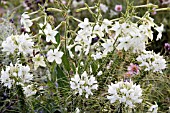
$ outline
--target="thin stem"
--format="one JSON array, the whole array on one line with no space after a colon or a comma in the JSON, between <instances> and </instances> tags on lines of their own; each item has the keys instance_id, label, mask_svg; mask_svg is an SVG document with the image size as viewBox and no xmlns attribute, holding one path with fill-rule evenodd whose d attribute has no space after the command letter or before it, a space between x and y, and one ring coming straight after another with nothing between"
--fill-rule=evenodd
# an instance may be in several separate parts
<instances>
[{"instance_id":1,"label":"thin stem","mask_svg":"<svg viewBox=\"0 0 170 113\"><path fill-rule=\"evenodd\" d=\"M88 10L88 8L86 7L78 9L77 8L76 12L80 12L86 10ZM94 9L98 7L95 6L93 7L89 7L89 9Z\"/></svg>"},{"instance_id":2,"label":"thin stem","mask_svg":"<svg viewBox=\"0 0 170 113\"><path fill-rule=\"evenodd\" d=\"M143 5L135 6L132 7L136 8L149 7L158 8L158 5L156 5L150 3L150 4Z\"/></svg>"},{"instance_id":3,"label":"thin stem","mask_svg":"<svg viewBox=\"0 0 170 113\"><path fill-rule=\"evenodd\" d=\"M51 11L58 12L64 12L62 10L55 8L47 8L47 11Z\"/></svg>"}]
</instances>

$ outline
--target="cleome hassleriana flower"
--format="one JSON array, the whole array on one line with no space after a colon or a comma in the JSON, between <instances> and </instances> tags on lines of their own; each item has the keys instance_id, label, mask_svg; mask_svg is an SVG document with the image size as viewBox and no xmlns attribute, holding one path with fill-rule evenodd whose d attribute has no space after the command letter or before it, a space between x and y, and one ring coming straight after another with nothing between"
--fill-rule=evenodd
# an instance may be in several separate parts
<instances>
[{"instance_id":1,"label":"cleome hassleriana flower","mask_svg":"<svg viewBox=\"0 0 170 113\"><path fill-rule=\"evenodd\" d=\"M149 71L158 72L162 73L162 70L166 68L166 60L162 57L164 56L160 56L160 54L157 54L152 51L145 51L135 59L139 62L140 62L139 66L144 68L144 71Z\"/></svg>"},{"instance_id":2,"label":"cleome hassleriana flower","mask_svg":"<svg viewBox=\"0 0 170 113\"><path fill-rule=\"evenodd\" d=\"M108 90L109 96L108 94L107 99L111 100L110 101L110 103L116 103L114 102L124 103L125 105L125 107L134 108L136 103L141 103L142 101L141 97L142 95L142 88L141 90L140 85L133 84L133 82L131 81L127 82L129 81L121 81L114 84L112 82L111 85L108 85L109 89Z\"/></svg>"},{"instance_id":3,"label":"cleome hassleriana flower","mask_svg":"<svg viewBox=\"0 0 170 113\"><path fill-rule=\"evenodd\" d=\"M35 94L35 90L34 92L30 87L29 90L30 91L27 91L28 87L29 87L31 86L27 85L31 83L31 80L33 80L33 74L30 73L30 67L28 65L24 66L22 64L16 63L14 66L11 62L10 66L6 66L6 67L5 71L3 68L1 72L0 81L2 82L4 86L8 87L9 89L13 87L11 86L17 85L21 85L23 88L24 92L27 97L33 94Z\"/></svg>"},{"instance_id":4,"label":"cleome hassleriana flower","mask_svg":"<svg viewBox=\"0 0 170 113\"><path fill-rule=\"evenodd\" d=\"M89 95L93 95L92 90L97 90L98 87L97 82L95 79L96 78L92 75L87 75L87 72L85 71L84 70L83 74L79 75L77 72L74 76L74 78L71 78L70 85L71 89L73 89L76 95L78 93L79 95L83 95L84 92L85 94L86 99L87 97L88 99Z\"/></svg>"}]
</instances>

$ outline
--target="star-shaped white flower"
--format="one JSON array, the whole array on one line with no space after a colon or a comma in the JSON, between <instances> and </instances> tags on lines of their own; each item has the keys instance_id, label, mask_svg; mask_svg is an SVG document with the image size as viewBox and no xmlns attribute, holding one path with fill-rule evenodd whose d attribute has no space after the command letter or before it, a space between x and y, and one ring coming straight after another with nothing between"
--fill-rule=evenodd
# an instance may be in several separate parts
<instances>
[{"instance_id":1,"label":"star-shaped white flower","mask_svg":"<svg viewBox=\"0 0 170 113\"><path fill-rule=\"evenodd\" d=\"M109 30L108 32L108 26L111 26L112 24L112 22L107 19L104 19L102 25L101 26L102 30L105 30L108 34Z\"/></svg>"},{"instance_id":2,"label":"star-shaped white flower","mask_svg":"<svg viewBox=\"0 0 170 113\"><path fill-rule=\"evenodd\" d=\"M130 45L131 41L131 37L127 36L128 37L123 37L118 39L120 43L119 44L117 47L118 50L122 50L124 47L125 52L126 51L130 48L131 44Z\"/></svg>"},{"instance_id":3,"label":"star-shaped white flower","mask_svg":"<svg viewBox=\"0 0 170 113\"><path fill-rule=\"evenodd\" d=\"M97 25L95 25L93 32L93 33L98 35L99 37L103 37L104 35L103 31L101 27L101 25L100 27L97 23Z\"/></svg>"},{"instance_id":4,"label":"star-shaped white flower","mask_svg":"<svg viewBox=\"0 0 170 113\"><path fill-rule=\"evenodd\" d=\"M81 28L86 29L87 27L87 30L90 25L89 20L90 19L86 18L85 17L84 22L79 23L78 26Z\"/></svg>"},{"instance_id":5,"label":"star-shaped white flower","mask_svg":"<svg viewBox=\"0 0 170 113\"><path fill-rule=\"evenodd\" d=\"M157 39L155 40L157 40L161 39L163 30L164 30L164 25L162 23L160 27L159 26L155 28L158 32Z\"/></svg>"},{"instance_id":6,"label":"star-shaped white flower","mask_svg":"<svg viewBox=\"0 0 170 113\"><path fill-rule=\"evenodd\" d=\"M47 59L49 62L53 62L55 60L57 64L61 64L62 62L61 56L62 57L64 53L60 51L58 51L59 48L56 49L54 49L54 52L51 48L47 53Z\"/></svg>"},{"instance_id":7,"label":"star-shaped white flower","mask_svg":"<svg viewBox=\"0 0 170 113\"><path fill-rule=\"evenodd\" d=\"M46 41L48 42L53 41L51 42L56 44L57 43L55 37L58 32L59 31L52 30L52 28L50 24L48 23L47 22L46 29L45 27L44 32L46 36Z\"/></svg>"},{"instance_id":8,"label":"star-shaped white flower","mask_svg":"<svg viewBox=\"0 0 170 113\"><path fill-rule=\"evenodd\" d=\"M36 54L38 55L34 55L36 56L32 58L32 60L34 63L34 69L37 69L39 66L46 67L46 65L44 61L44 57L42 56L39 55L41 54Z\"/></svg>"},{"instance_id":9,"label":"star-shaped white flower","mask_svg":"<svg viewBox=\"0 0 170 113\"><path fill-rule=\"evenodd\" d=\"M21 21L20 19L21 25L23 25L26 31L29 32L30 32L30 27L31 27L33 23L30 19L30 17L26 12L22 14L21 17Z\"/></svg>"}]
</instances>

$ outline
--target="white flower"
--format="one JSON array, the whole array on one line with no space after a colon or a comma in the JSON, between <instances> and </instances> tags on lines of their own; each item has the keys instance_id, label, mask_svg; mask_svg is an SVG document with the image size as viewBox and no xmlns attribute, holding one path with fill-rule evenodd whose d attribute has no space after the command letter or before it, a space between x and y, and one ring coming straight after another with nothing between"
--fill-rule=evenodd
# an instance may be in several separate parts
<instances>
[{"instance_id":1,"label":"white flower","mask_svg":"<svg viewBox=\"0 0 170 113\"><path fill-rule=\"evenodd\" d=\"M44 57L42 56L39 55L41 54L36 54L38 55L34 55L36 56L32 58L32 60L34 63L34 69L37 69L39 66L46 67L46 65L44 61Z\"/></svg>"},{"instance_id":2,"label":"white flower","mask_svg":"<svg viewBox=\"0 0 170 113\"><path fill-rule=\"evenodd\" d=\"M46 41L48 42L53 41L51 42L56 44L57 43L55 37L58 32L59 31L52 30L52 28L50 24L48 22L46 25L46 29L45 27L44 32L46 36Z\"/></svg>"},{"instance_id":3,"label":"white flower","mask_svg":"<svg viewBox=\"0 0 170 113\"><path fill-rule=\"evenodd\" d=\"M84 0L76 1L78 0L73 0L72 4L73 6L74 7L78 7L76 6L83 5L84 4Z\"/></svg>"},{"instance_id":4,"label":"white flower","mask_svg":"<svg viewBox=\"0 0 170 113\"><path fill-rule=\"evenodd\" d=\"M144 51L144 53L137 57L136 60L142 64L138 65L145 68L144 72L145 71L149 71L152 70L154 72L158 72L162 73L162 70L166 68L166 60L162 57L164 56L160 56L160 55L155 53L152 51Z\"/></svg>"},{"instance_id":5,"label":"white flower","mask_svg":"<svg viewBox=\"0 0 170 113\"><path fill-rule=\"evenodd\" d=\"M85 17L84 22L78 24L79 27L84 29L88 29L90 25L89 20L90 19L86 18Z\"/></svg>"},{"instance_id":6,"label":"white flower","mask_svg":"<svg viewBox=\"0 0 170 113\"><path fill-rule=\"evenodd\" d=\"M79 108L76 108L75 113L80 113L80 112Z\"/></svg>"},{"instance_id":7,"label":"white flower","mask_svg":"<svg viewBox=\"0 0 170 113\"><path fill-rule=\"evenodd\" d=\"M119 44L117 47L118 50L120 50L124 49L126 51L130 48L131 44L131 37L127 36L128 37L123 37L118 39L120 43Z\"/></svg>"},{"instance_id":8,"label":"white flower","mask_svg":"<svg viewBox=\"0 0 170 113\"><path fill-rule=\"evenodd\" d=\"M98 35L99 37L103 37L104 35L103 31L101 27L101 25L100 27L97 23L97 25L95 25L93 32L93 33Z\"/></svg>"},{"instance_id":9,"label":"white flower","mask_svg":"<svg viewBox=\"0 0 170 113\"><path fill-rule=\"evenodd\" d=\"M113 43L114 43L111 39L107 39L106 42L101 44L104 48L103 55L103 56L107 55L107 53L112 51L113 49Z\"/></svg>"},{"instance_id":10,"label":"white flower","mask_svg":"<svg viewBox=\"0 0 170 113\"><path fill-rule=\"evenodd\" d=\"M118 37L121 32L121 24L120 26L119 22L114 22L116 23L112 26L113 27L109 29L112 30L116 32L115 37L115 38Z\"/></svg>"},{"instance_id":11,"label":"white flower","mask_svg":"<svg viewBox=\"0 0 170 113\"><path fill-rule=\"evenodd\" d=\"M36 92L37 91L33 90L32 86L33 88L33 85L29 85L27 86L23 86L24 93L26 96L27 97L31 96L36 94Z\"/></svg>"},{"instance_id":12,"label":"white flower","mask_svg":"<svg viewBox=\"0 0 170 113\"><path fill-rule=\"evenodd\" d=\"M26 31L29 32L30 32L30 28L32 25L33 24L31 20L30 21L30 17L26 12L22 14L21 17L21 22L20 20L21 24L22 25L23 25Z\"/></svg>"},{"instance_id":13,"label":"white flower","mask_svg":"<svg viewBox=\"0 0 170 113\"><path fill-rule=\"evenodd\" d=\"M56 49L54 49L54 52L51 48L47 53L47 59L49 62L53 62L55 60L57 64L61 64L62 62L61 56L62 57L64 53L60 51L58 51L59 48Z\"/></svg>"},{"instance_id":14,"label":"white flower","mask_svg":"<svg viewBox=\"0 0 170 113\"><path fill-rule=\"evenodd\" d=\"M157 105L153 105L149 108L147 113L157 113L158 109L158 105L156 104Z\"/></svg>"},{"instance_id":15,"label":"white flower","mask_svg":"<svg viewBox=\"0 0 170 113\"><path fill-rule=\"evenodd\" d=\"M109 12L110 17L112 17L116 15L118 15L118 13L113 10L110 10L110 14Z\"/></svg>"},{"instance_id":16,"label":"white flower","mask_svg":"<svg viewBox=\"0 0 170 113\"><path fill-rule=\"evenodd\" d=\"M104 73L101 71L100 71L96 74L99 76L100 76Z\"/></svg>"},{"instance_id":17,"label":"white flower","mask_svg":"<svg viewBox=\"0 0 170 113\"><path fill-rule=\"evenodd\" d=\"M141 90L140 85L133 84L133 82L131 81L129 82L125 81L127 82L120 81L122 82L119 82L115 84L111 83L112 84L107 86L110 88L108 90L109 96L106 97L111 101L109 102L113 103L117 101L121 103L124 103L126 107L134 108L136 103L141 103L142 101L141 97L142 95L142 88Z\"/></svg>"},{"instance_id":18,"label":"white flower","mask_svg":"<svg viewBox=\"0 0 170 113\"><path fill-rule=\"evenodd\" d=\"M16 41L18 45L19 53L23 53L25 55L30 54L31 56L33 52L33 48L32 48L34 44L34 43L30 37L27 33L25 35L24 33L22 34L17 38L16 37Z\"/></svg>"},{"instance_id":19,"label":"white flower","mask_svg":"<svg viewBox=\"0 0 170 113\"><path fill-rule=\"evenodd\" d=\"M9 89L13 86L11 85L15 82L11 79L10 80L9 70L10 72L9 67L8 69L7 67L5 72L2 68L0 80L4 85L5 86L9 88Z\"/></svg>"},{"instance_id":20,"label":"white flower","mask_svg":"<svg viewBox=\"0 0 170 113\"><path fill-rule=\"evenodd\" d=\"M22 66L22 64L18 64L18 77L22 80L20 81L22 85L22 83L28 83L33 79L33 75L29 73L30 69L31 68L27 65L28 66ZM19 84L20 84L20 83L19 82Z\"/></svg>"},{"instance_id":21,"label":"white flower","mask_svg":"<svg viewBox=\"0 0 170 113\"><path fill-rule=\"evenodd\" d=\"M108 10L108 7L104 4L100 3L100 8L105 14Z\"/></svg>"},{"instance_id":22,"label":"white flower","mask_svg":"<svg viewBox=\"0 0 170 113\"><path fill-rule=\"evenodd\" d=\"M108 27L112 25L112 22L107 19L104 19L101 26L102 31L105 30L108 34L109 30L108 32Z\"/></svg>"},{"instance_id":23,"label":"white flower","mask_svg":"<svg viewBox=\"0 0 170 113\"><path fill-rule=\"evenodd\" d=\"M2 42L2 47L3 47L2 51L7 52L8 56L11 52L12 55L14 52L16 48L17 50L17 45L15 43L15 38L20 36L18 35L12 35L8 37L7 37L5 41Z\"/></svg>"},{"instance_id":24,"label":"white flower","mask_svg":"<svg viewBox=\"0 0 170 113\"><path fill-rule=\"evenodd\" d=\"M85 93L85 97L87 98L90 96L88 95L93 95L92 90L95 90L93 89L97 90L98 87L97 82L95 79L96 78L92 75L88 76L86 71L85 70L81 76L80 76L77 74L75 74L74 78L71 78L70 85L70 87L75 91L75 95L77 93L79 93L79 95L83 95L81 94Z\"/></svg>"},{"instance_id":25,"label":"white flower","mask_svg":"<svg viewBox=\"0 0 170 113\"><path fill-rule=\"evenodd\" d=\"M155 28L158 32L157 39L155 40L158 40L162 38L162 33L164 29L164 25L162 23L160 27L155 27Z\"/></svg>"},{"instance_id":26,"label":"white flower","mask_svg":"<svg viewBox=\"0 0 170 113\"><path fill-rule=\"evenodd\" d=\"M7 86L8 88L12 88L11 87L14 83L18 85L19 85L19 84L23 86L25 83L30 83L33 78L33 76L30 72L30 68L27 64L27 66L24 66L21 64L16 63L14 66L11 62L10 66L6 66L6 70L4 72L3 68L1 72L1 77L0 79L3 84L4 82L4 86Z\"/></svg>"},{"instance_id":27,"label":"white flower","mask_svg":"<svg viewBox=\"0 0 170 113\"><path fill-rule=\"evenodd\" d=\"M70 85L71 88L78 91L75 92L75 94L78 93L81 95L82 95L83 90L81 86L82 85L86 82L82 80L81 80L79 75L77 74L75 74L74 78L71 78Z\"/></svg>"},{"instance_id":28,"label":"white flower","mask_svg":"<svg viewBox=\"0 0 170 113\"><path fill-rule=\"evenodd\" d=\"M102 53L100 52L95 53L97 54L93 54L90 56L94 58L94 60L95 60L103 58L102 57Z\"/></svg>"}]
</instances>

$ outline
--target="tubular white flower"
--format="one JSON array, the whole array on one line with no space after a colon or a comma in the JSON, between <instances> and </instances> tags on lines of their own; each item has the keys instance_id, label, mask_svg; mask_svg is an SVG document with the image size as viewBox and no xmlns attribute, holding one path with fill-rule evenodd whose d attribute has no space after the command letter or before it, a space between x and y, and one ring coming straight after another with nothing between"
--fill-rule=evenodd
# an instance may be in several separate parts
<instances>
[{"instance_id":1,"label":"tubular white flower","mask_svg":"<svg viewBox=\"0 0 170 113\"><path fill-rule=\"evenodd\" d=\"M41 54L36 54L38 55L34 55L36 56L32 58L32 60L34 63L34 69L37 69L39 66L46 67L46 65L44 61L44 57L42 56L39 55Z\"/></svg>"},{"instance_id":2,"label":"tubular white flower","mask_svg":"<svg viewBox=\"0 0 170 113\"><path fill-rule=\"evenodd\" d=\"M30 32L30 27L31 27L33 23L30 19L30 16L26 13L28 12L26 12L22 14L21 17L21 22L20 20L21 24L22 25L23 25L26 31L29 32Z\"/></svg>"},{"instance_id":3,"label":"tubular white flower","mask_svg":"<svg viewBox=\"0 0 170 113\"><path fill-rule=\"evenodd\" d=\"M164 25L162 23L160 27L155 27L155 28L158 32L157 39L155 40L158 40L162 38L162 33L164 29Z\"/></svg>"},{"instance_id":4,"label":"tubular white flower","mask_svg":"<svg viewBox=\"0 0 170 113\"><path fill-rule=\"evenodd\" d=\"M147 113L157 113L158 109L158 107L157 103L154 105L153 105L149 108Z\"/></svg>"},{"instance_id":5,"label":"tubular white flower","mask_svg":"<svg viewBox=\"0 0 170 113\"><path fill-rule=\"evenodd\" d=\"M61 64L62 62L61 56L62 57L64 53L60 51L58 51L59 48L55 49L54 48L54 52L51 48L47 53L47 59L49 62L53 62L55 59L55 61L57 64Z\"/></svg>"},{"instance_id":6,"label":"tubular white flower","mask_svg":"<svg viewBox=\"0 0 170 113\"><path fill-rule=\"evenodd\" d=\"M56 31L52 30L52 28L50 24L48 22L46 25L46 29L45 27L44 32L46 36L46 41L48 42L53 41L51 42L56 44L57 43L55 37L58 32L59 31Z\"/></svg>"},{"instance_id":7,"label":"tubular white flower","mask_svg":"<svg viewBox=\"0 0 170 113\"><path fill-rule=\"evenodd\" d=\"M104 19L101 26L102 31L105 30L107 34L109 32L108 27L112 25L112 22L107 19Z\"/></svg>"}]
</instances>

